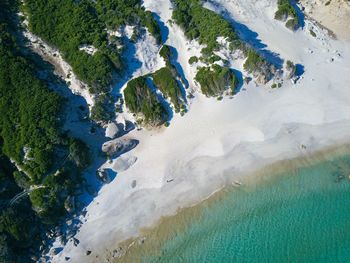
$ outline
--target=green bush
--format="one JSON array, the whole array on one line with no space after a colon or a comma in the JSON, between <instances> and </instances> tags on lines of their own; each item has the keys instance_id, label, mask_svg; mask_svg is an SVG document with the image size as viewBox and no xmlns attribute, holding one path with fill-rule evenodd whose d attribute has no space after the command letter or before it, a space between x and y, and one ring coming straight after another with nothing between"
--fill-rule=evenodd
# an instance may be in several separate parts
<instances>
[{"instance_id":1,"label":"green bush","mask_svg":"<svg viewBox=\"0 0 350 263\"><path fill-rule=\"evenodd\" d=\"M278 9L275 14L275 19L281 20L285 19L289 17L296 18L297 16L297 15L296 11L292 5L291 6L290 0L278 0L277 5L278 3Z\"/></svg>"},{"instance_id":2,"label":"green bush","mask_svg":"<svg viewBox=\"0 0 350 263\"><path fill-rule=\"evenodd\" d=\"M183 105L183 100L181 92L181 88L180 88L176 79L176 73L172 72L171 68L167 67L165 67L153 73L153 79L154 83L158 89L162 92L165 97L169 97L174 107L176 112L179 112L181 108L181 105Z\"/></svg>"},{"instance_id":3,"label":"green bush","mask_svg":"<svg viewBox=\"0 0 350 263\"><path fill-rule=\"evenodd\" d=\"M109 95L103 94L101 94L96 98L95 103L91 110L91 117L94 121L99 122L106 122L110 120L113 116L114 115L113 110L113 103Z\"/></svg>"},{"instance_id":4,"label":"green bush","mask_svg":"<svg viewBox=\"0 0 350 263\"><path fill-rule=\"evenodd\" d=\"M197 63L199 61L198 57L194 56L193 56L191 57L190 57L189 61L188 61L191 66L193 63Z\"/></svg>"},{"instance_id":5,"label":"green bush","mask_svg":"<svg viewBox=\"0 0 350 263\"><path fill-rule=\"evenodd\" d=\"M124 91L125 103L128 108L132 113L139 114L143 115L145 123L149 125L156 126L160 125L165 122L168 117L168 113L164 107L159 101L156 94L152 92L146 81L146 77L139 77L128 82L127 86Z\"/></svg>"},{"instance_id":6,"label":"green bush","mask_svg":"<svg viewBox=\"0 0 350 263\"><path fill-rule=\"evenodd\" d=\"M243 66L245 70L251 73L252 72L259 70L259 69L265 62L264 58L259 55L258 53L251 49L251 50L248 51L247 58Z\"/></svg>"},{"instance_id":7,"label":"green bush","mask_svg":"<svg viewBox=\"0 0 350 263\"><path fill-rule=\"evenodd\" d=\"M198 39L199 43L207 45L207 47L202 50L203 55L210 56L214 50L219 49L219 44L216 39L221 36L225 38L236 46L240 46L241 44L239 39L232 26L224 18L212 11L203 7L201 1L197 0L173 0L175 6L172 17L174 21L184 29L186 36L190 39Z\"/></svg>"},{"instance_id":8,"label":"green bush","mask_svg":"<svg viewBox=\"0 0 350 263\"><path fill-rule=\"evenodd\" d=\"M224 67L215 64L210 67L204 67L200 68L196 75L195 80L200 84L202 93L209 97L214 97L222 95L225 90L229 89L232 94L233 94L238 84L238 80L236 76L233 71L228 68Z\"/></svg>"},{"instance_id":9,"label":"green bush","mask_svg":"<svg viewBox=\"0 0 350 263\"><path fill-rule=\"evenodd\" d=\"M297 12L291 3L290 0L278 0L277 5L278 3L278 9L275 13L275 19L280 20L284 20L288 19L286 23L286 27L292 30L294 30L298 29L299 25L299 21L297 16Z\"/></svg>"},{"instance_id":10,"label":"green bush","mask_svg":"<svg viewBox=\"0 0 350 263\"><path fill-rule=\"evenodd\" d=\"M88 147L84 142L77 138L71 138L69 147L69 151L71 160L75 163L78 168L83 169L87 168L90 164L91 162L90 155L90 151Z\"/></svg>"},{"instance_id":11,"label":"green bush","mask_svg":"<svg viewBox=\"0 0 350 263\"><path fill-rule=\"evenodd\" d=\"M161 49L160 50L159 54L165 61L169 61L171 57L172 53L170 47L167 45L163 45Z\"/></svg>"},{"instance_id":12,"label":"green bush","mask_svg":"<svg viewBox=\"0 0 350 263\"><path fill-rule=\"evenodd\" d=\"M160 42L161 44L161 34L159 25L153 17L152 13L149 11L143 11L145 12L141 12L141 19L142 23L155 38L159 44Z\"/></svg>"}]
</instances>

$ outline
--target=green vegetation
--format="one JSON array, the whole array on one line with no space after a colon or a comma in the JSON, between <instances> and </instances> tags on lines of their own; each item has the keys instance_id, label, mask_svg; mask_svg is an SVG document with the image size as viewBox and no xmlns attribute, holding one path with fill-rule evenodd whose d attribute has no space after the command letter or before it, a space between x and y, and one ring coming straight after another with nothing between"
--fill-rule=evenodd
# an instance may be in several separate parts
<instances>
[{"instance_id":1,"label":"green vegetation","mask_svg":"<svg viewBox=\"0 0 350 263\"><path fill-rule=\"evenodd\" d=\"M222 37L226 39L230 45L230 50L240 49L248 58L245 64L245 69L250 72L258 73L266 79L271 79L271 65L263 57L259 55L250 47L241 41L230 23L221 16L213 11L207 9L202 6L202 1L198 0L174 0L174 9L172 19L183 28L186 36L190 39L197 39L200 44L207 45L202 51L202 58L199 59L208 65L208 67L201 68L196 77L201 86L202 92L208 96L217 96L221 94L227 85L227 79L235 75L228 69L226 60L223 67L212 65L216 62L222 60L218 55L213 53L221 47L217 38ZM199 60L195 57L188 59L191 65ZM236 77L234 79L235 85L230 85L234 88L237 82ZM210 83L214 83L214 87L210 87ZM258 67L263 66L263 68Z\"/></svg>"},{"instance_id":2,"label":"green vegetation","mask_svg":"<svg viewBox=\"0 0 350 263\"><path fill-rule=\"evenodd\" d=\"M98 14L99 19L104 22L107 28L114 30L121 26L131 24L135 25L139 23L147 28L150 33L154 36L159 43L161 42L160 28L159 26L153 17L151 11L146 11L141 5L141 1L139 0L98 0L93 8L95 8Z\"/></svg>"},{"instance_id":3,"label":"green vegetation","mask_svg":"<svg viewBox=\"0 0 350 263\"><path fill-rule=\"evenodd\" d=\"M171 60L170 59L172 55L171 48L167 45L163 45L162 48L161 48L159 53L162 58L167 62Z\"/></svg>"},{"instance_id":4,"label":"green vegetation","mask_svg":"<svg viewBox=\"0 0 350 263\"><path fill-rule=\"evenodd\" d=\"M190 39L198 39L200 44L205 44L207 47L202 50L203 55L210 56L214 50L219 49L219 44L217 41L217 37L224 37L232 44L232 48L241 46L242 45L232 26L224 18L212 11L203 7L201 0L174 0L175 7L173 13L173 20L182 27L186 35Z\"/></svg>"},{"instance_id":5,"label":"green vegetation","mask_svg":"<svg viewBox=\"0 0 350 263\"><path fill-rule=\"evenodd\" d=\"M71 138L70 141L69 150L70 158L75 164L79 169L83 169L87 168L90 164L91 162L89 149L84 142L79 139L75 138Z\"/></svg>"},{"instance_id":6,"label":"green vegetation","mask_svg":"<svg viewBox=\"0 0 350 263\"><path fill-rule=\"evenodd\" d=\"M184 100L179 81L183 81L181 77L178 73L177 70L171 61L173 55L172 52L171 47L167 45L163 45L159 53L161 57L165 60L166 66L152 74L154 84L163 94L165 98L170 98L171 102L173 105L176 113L181 112L181 114L185 114L186 108Z\"/></svg>"},{"instance_id":7,"label":"green vegetation","mask_svg":"<svg viewBox=\"0 0 350 263\"><path fill-rule=\"evenodd\" d=\"M247 58L244 64L244 69L249 72L251 73L259 69L265 62L265 61L258 53L253 50L249 50L247 56Z\"/></svg>"},{"instance_id":8,"label":"green vegetation","mask_svg":"<svg viewBox=\"0 0 350 263\"><path fill-rule=\"evenodd\" d=\"M152 13L149 11L145 11L142 9L140 9L140 16L142 25L144 25L153 36L154 36L158 43L161 43L161 34L159 25L153 17ZM126 2L128 1L123 1Z\"/></svg>"},{"instance_id":9,"label":"green vegetation","mask_svg":"<svg viewBox=\"0 0 350 263\"><path fill-rule=\"evenodd\" d=\"M62 103L60 97L56 94L48 90L41 81L36 78L33 65L24 57L18 53L18 48L13 37L10 33L9 25L0 21L0 95L0 136L3 141L3 150L6 155L10 157L22 166L30 176L33 181L37 182L41 180L43 175L50 169L54 155L54 151L55 145L61 144L61 139L59 135L58 128L59 124L58 119ZM28 155L33 160L25 162L24 157L24 147L30 148Z\"/></svg>"},{"instance_id":10,"label":"green vegetation","mask_svg":"<svg viewBox=\"0 0 350 263\"><path fill-rule=\"evenodd\" d=\"M238 80L236 76L233 71L228 68L222 67L215 64L210 67L204 67L200 68L197 74L195 79L201 86L202 93L209 97L210 96L218 96L222 95L225 90L229 89L231 94L233 94L238 84Z\"/></svg>"},{"instance_id":11,"label":"green vegetation","mask_svg":"<svg viewBox=\"0 0 350 263\"><path fill-rule=\"evenodd\" d=\"M296 67L294 63L288 60L286 63L286 68L288 75L289 78L291 78L295 76L296 71Z\"/></svg>"},{"instance_id":12,"label":"green vegetation","mask_svg":"<svg viewBox=\"0 0 350 263\"><path fill-rule=\"evenodd\" d=\"M100 0L95 2L86 0L79 1L67 0L38 0L34 1L25 1L25 9L29 15L30 30L51 44L57 47L63 54L68 63L72 66L74 73L91 87L91 93L107 92L112 79L113 72L123 69L119 51L109 40L105 28L113 29L126 24L135 24L139 19L159 41L160 39L160 30L158 25L153 18L151 13L146 11L140 7L140 0L125 1L117 0ZM99 50L94 55L90 55L83 51L79 51L79 47L84 44L92 45Z\"/></svg>"},{"instance_id":13,"label":"green vegetation","mask_svg":"<svg viewBox=\"0 0 350 263\"><path fill-rule=\"evenodd\" d=\"M174 72L175 69L171 70L173 69L169 67L165 67L153 73L153 79L154 83L158 89L162 92L165 97L169 97L175 109L175 112L179 112L181 109L185 107L182 96L180 87L176 79L176 72Z\"/></svg>"},{"instance_id":14,"label":"green vegetation","mask_svg":"<svg viewBox=\"0 0 350 263\"><path fill-rule=\"evenodd\" d=\"M287 20L286 25L286 27L292 30L296 30L299 26L299 23L296 10L295 9L291 3L290 0L278 0L278 9L275 13L275 19L283 21Z\"/></svg>"},{"instance_id":15,"label":"green vegetation","mask_svg":"<svg viewBox=\"0 0 350 263\"><path fill-rule=\"evenodd\" d=\"M188 61L190 65L191 65L198 62L199 61L198 57L194 56L190 57L189 61Z\"/></svg>"},{"instance_id":16,"label":"green vegetation","mask_svg":"<svg viewBox=\"0 0 350 263\"><path fill-rule=\"evenodd\" d=\"M47 84L37 77L39 66L33 61L29 50L17 43L18 27L12 22L14 14L18 12L17 2L12 0L0 1L0 163L0 262L29 262L30 251L36 251L39 247L42 232L54 226L66 212L64 205L65 200L74 193L81 185L80 169L85 168L88 163L88 151L85 144L62 133L61 129L62 109L65 103L57 94L49 90ZM29 198L25 195L14 203L10 203L11 199L23 190L34 189ZM11 163L10 159L20 166L22 171L18 171Z\"/></svg>"},{"instance_id":17,"label":"green vegetation","mask_svg":"<svg viewBox=\"0 0 350 263\"><path fill-rule=\"evenodd\" d=\"M250 49L247 53L247 58L243 66L246 71L253 74L254 76L259 78L259 81L261 81L264 83L268 82L272 77L275 67L269 63L260 55L256 52L254 50Z\"/></svg>"},{"instance_id":18,"label":"green vegetation","mask_svg":"<svg viewBox=\"0 0 350 263\"><path fill-rule=\"evenodd\" d=\"M156 126L163 124L168 118L168 114L166 110L157 97L155 93L151 91L150 87L148 85L145 77L139 77L130 81L124 91L125 103L129 110L135 114L141 115L145 122L145 124Z\"/></svg>"},{"instance_id":19,"label":"green vegetation","mask_svg":"<svg viewBox=\"0 0 350 263\"><path fill-rule=\"evenodd\" d=\"M99 19L91 1L82 0L78 2L70 0L39 0L35 1L25 1L25 10L29 14L30 29L32 32L41 37L46 41L59 49L62 53L65 59L72 67L74 72L78 77L89 85L92 93L106 92L110 83L114 69L112 58L107 50L113 48L108 45L107 36L103 23ZM84 44L92 45L99 50L93 55L88 54L84 51L80 51L79 47ZM113 50L114 54L118 55L118 50ZM118 65L121 61L115 61ZM117 60L120 60L118 56Z\"/></svg>"},{"instance_id":20,"label":"green vegetation","mask_svg":"<svg viewBox=\"0 0 350 263\"><path fill-rule=\"evenodd\" d=\"M141 0L132 0L128 1L120 0L100 0L96 1L84 0L79 1L69 0L37 0L35 1L25 0L24 10L29 18L29 26L31 31L42 38L51 45L57 47L62 53L64 58L72 67L73 71L77 76L81 80L88 84L90 88L90 92L97 95L106 94L110 91L113 77L122 71L124 67L121 57L121 50L118 48L121 41L118 37L108 36L106 29L115 30L124 25L134 25L146 27L159 43L161 42L160 28L153 16L151 12L145 10L141 5ZM95 106L100 108L94 110L93 116L95 121L105 121L109 114L107 108L101 106L102 98ZM89 54L79 48L83 45L91 45L98 50L93 54ZM137 33L134 38L138 37Z\"/></svg>"},{"instance_id":21,"label":"green vegetation","mask_svg":"<svg viewBox=\"0 0 350 263\"><path fill-rule=\"evenodd\" d=\"M108 94L101 94L96 98L95 103L91 110L91 118L96 121L108 122L108 120L109 120L113 117L114 113L112 112L113 106L112 100Z\"/></svg>"}]
</instances>

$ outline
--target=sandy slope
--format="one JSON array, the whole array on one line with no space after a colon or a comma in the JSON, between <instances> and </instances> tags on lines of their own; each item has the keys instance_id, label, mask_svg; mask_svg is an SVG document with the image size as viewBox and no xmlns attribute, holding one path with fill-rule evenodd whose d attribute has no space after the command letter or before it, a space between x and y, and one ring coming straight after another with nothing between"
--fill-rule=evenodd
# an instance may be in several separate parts
<instances>
[{"instance_id":1,"label":"sandy slope","mask_svg":"<svg viewBox=\"0 0 350 263\"><path fill-rule=\"evenodd\" d=\"M333 0L331 1L327 0L301 0L301 2L304 7L307 14L327 28L334 32L339 39L343 39L350 40L350 27L349 29L350 21L350 2L347 0ZM329 4L325 4L329 2Z\"/></svg>"},{"instance_id":2,"label":"sandy slope","mask_svg":"<svg viewBox=\"0 0 350 263\"><path fill-rule=\"evenodd\" d=\"M133 131L125 137L140 140L140 145L122 157L137 157L136 163L127 170L119 173L111 183L103 187L96 198L88 207L85 221L76 237L81 241L76 248L70 240L61 252L53 258L52 262L63 262L65 256L70 256L70 262L104 262L104 257L112 255L119 242L129 237L137 235L140 228L154 224L163 215L174 214L179 207L192 205L224 186L238 179L244 181L245 174L277 161L303 155L350 139L350 44L332 40L320 28L306 20L305 29L294 33L285 28L284 24L272 19L276 4L276 0L259 0L255 1L239 0L214 0L211 7L218 11L223 11L238 23L245 24L240 33L255 45L263 47L283 59L289 59L304 66L306 72L296 85L286 81L281 89L259 86L252 82L232 99L226 98L220 102L215 99L206 99L198 93L185 117L175 116L169 128L155 131ZM194 70L186 64L189 56L198 52L197 47L192 47L178 27L167 24L169 31L167 43L175 47L180 55L178 61L192 87ZM145 0L145 6L159 15L163 22L167 23L171 16L171 6L169 0ZM309 32L311 28L318 35L315 39ZM91 255L85 256L86 250L92 250ZM220 10L216 9L216 4L220 5Z\"/></svg>"}]
</instances>

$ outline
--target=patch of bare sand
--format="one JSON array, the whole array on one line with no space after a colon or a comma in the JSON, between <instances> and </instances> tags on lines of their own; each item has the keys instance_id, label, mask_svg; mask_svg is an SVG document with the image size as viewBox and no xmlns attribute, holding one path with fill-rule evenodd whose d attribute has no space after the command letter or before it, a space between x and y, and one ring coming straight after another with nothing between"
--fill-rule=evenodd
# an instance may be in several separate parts
<instances>
[{"instance_id":1,"label":"patch of bare sand","mask_svg":"<svg viewBox=\"0 0 350 263\"><path fill-rule=\"evenodd\" d=\"M308 16L312 18L330 30L340 39L350 40L350 0L301 0L302 7L305 7L305 12Z\"/></svg>"}]
</instances>

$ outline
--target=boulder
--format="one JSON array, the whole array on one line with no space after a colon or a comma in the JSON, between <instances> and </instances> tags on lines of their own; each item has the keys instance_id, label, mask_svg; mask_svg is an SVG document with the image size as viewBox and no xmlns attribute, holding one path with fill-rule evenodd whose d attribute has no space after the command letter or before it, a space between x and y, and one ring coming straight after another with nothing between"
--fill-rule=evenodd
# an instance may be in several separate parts
<instances>
[{"instance_id":1,"label":"boulder","mask_svg":"<svg viewBox=\"0 0 350 263\"><path fill-rule=\"evenodd\" d=\"M117 139L115 140L114 140L104 143L102 147L102 151L112 158L116 158L125 153L131 150L137 146L138 142L137 140L133 139Z\"/></svg>"},{"instance_id":2,"label":"boulder","mask_svg":"<svg viewBox=\"0 0 350 263\"><path fill-rule=\"evenodd\" d=\"M113 139L118 135L119 131L119 129L116 123L112 122L111 122L107 125L105 133L106 138L107 137Z\"/></svg>"}]
</instances>

